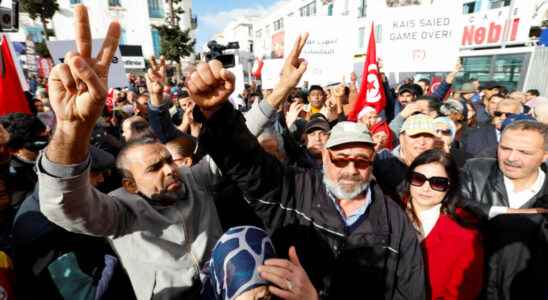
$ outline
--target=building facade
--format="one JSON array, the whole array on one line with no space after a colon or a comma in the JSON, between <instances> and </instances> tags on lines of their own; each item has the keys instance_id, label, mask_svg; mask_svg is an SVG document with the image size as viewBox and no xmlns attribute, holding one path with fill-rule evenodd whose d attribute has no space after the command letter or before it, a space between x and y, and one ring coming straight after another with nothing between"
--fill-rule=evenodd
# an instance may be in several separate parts
<instances>
[{"instance_id":1,"label":"building facade","mask_svg":"<svg viewBox=\"0 0 548 300\"><path fill-rule=\"evenodd\" d=\"M124 60L127 69L144 69L144 58L154 55L159 56L161 49L159 32L152 26L165 24L165 19L169 11L165 0L58 0L60 9L48 24L50 31L54 32L54 36L50 37L50 41L61 40L73 40L75 36L74 27L74 5L83 4L87 6L90 17L91 34L95 38L103 38L106 34L110 22L114 20L120 22L122 30L120 44L123 58L128 53L128 58ZM42 25L39 21L31 20L27 13L20 13L20 21L19 32L9 34L12 41L23 43L30 39L35 43L44 41ZM181 4L184 12L180 17L179 24L182 30L190 29L191 37L195 38L195 31L197 24L197 17L192 14L192 0L183 0Z\"/></svg>"},{"instance_id":2,"label":"building facade","mask_svg":"<svg viewBox=\"0 0 548 300\"><path fill-rule=\"evenodd\" d=\"M511 89L539 88L543 90L547 88L532 83L531 69L538 65L537 61L543 61L545 53L530 35L531 28L537 26L548 27L548 1L538 0L463 0L462 12L463 24L463 34L460 47L460 54L464 67L464 75L460 81L477 78L483 81L491 80L499 82ZM279 2L267 10L264 15L253 17L239 23L248 23L251 30L241 31L237 37L231 33L239 27L228 26L222 34L226 42L230 42L230 37L252 42L253 56L257 58L279 58L283 55L285 30L299 30L284 27L289 18L297 18L313 16L344 16L356 19L358 25L354 28L348 28L358 41L354 54L356 64L355 71L360 74L367 43L368 26L372 20L368 16L381 6L396 7L412 5L425 5L439 3L447 0L310 0L287 0ZM390 77L396 80L411 76L418 78L444 74L433 72L424 74L396 74Z\"/></svg>"}]
</instances>

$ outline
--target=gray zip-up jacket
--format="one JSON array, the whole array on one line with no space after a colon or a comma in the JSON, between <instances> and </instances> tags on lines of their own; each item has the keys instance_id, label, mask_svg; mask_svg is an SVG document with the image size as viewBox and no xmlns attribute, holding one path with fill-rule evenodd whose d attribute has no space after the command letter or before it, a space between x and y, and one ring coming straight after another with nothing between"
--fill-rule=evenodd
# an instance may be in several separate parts
<instances>
[{"instance_id":1,"label":"gray zip-up jacket","mask_svg":"<svg viewBox=\"0 0 548 300\"><path fill-rule=\"evenodd\" d=\"M89 184L89 158L81 164L66 166L53 163L42 152L37 161L39 188L40 209L49 220L72 232L108 237L128 274L138 299L188 299L194 297L198 285L200 270L209 259L211 250L221 234L221 228L213 201L207 190L211 183L215 182L216 178L207 162L201 163L191 168L180 169L186 195L173 206L161 208L151 206L147 201L136 195L130 194L120 189L108 195L101 193Z\"/></svg>"}]
</instances>

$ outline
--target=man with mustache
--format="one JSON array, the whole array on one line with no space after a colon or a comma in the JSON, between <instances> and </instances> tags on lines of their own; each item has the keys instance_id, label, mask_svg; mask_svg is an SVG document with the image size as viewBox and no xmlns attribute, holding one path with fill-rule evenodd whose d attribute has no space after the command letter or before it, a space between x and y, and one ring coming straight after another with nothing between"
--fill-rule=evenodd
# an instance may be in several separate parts
<instances>
[{"instance_id":1,"label":"man with mustache","mask_svg":"<svg viewBox=\"0 0 548 300\"><path fill-rule=\"evenodd\" d=\"M123 184L126 192L106 195L93 188L89 179L90 160L89 155L89 143L93 128L103 109L107 93L108 71L121 34L120 24L116 22L111 23L98 57L92 57L90 25L86 7L78 4L75 8L76 40L77 52L68 52L63 63L55 66L49 75L49 96L57 121L57 127L47 149L38 156L36 165L39 181L40 210L52 222L72 232L108 238L127 272L138 299L198 299L200 290L200 272L209 258L210 252L222 232L212 197L208 190L214 179L209 170L193 168L178 168L166 147L153 139L144 139L131 142L118 154L117 165L124 175ZM162 97L161 92L150 96Z\"/></svg>"},{"instance_id":2,"label":"man with mustache","mask_svg":"<svg viewBox=\"0 0 548 300\"><path fill-rule=\"evenodd\" d=\"M514 122L504 128L498 148L497 159L489 158L472 159L465 164L462 176L462 205L473 213L479 220L485 238L487 259L487 287L485 291L486 299L542 299L548 291L548 282L545 272L548 260L548 224L547 220L548 206L548 182L546 160L548 156L548 126L537 121L523 120Z\"/></svg>"},{"instance_id":3,"label":"man with mustache","mask_svg":"<svg viewBox=\"0 0 548 300\"><path fill-rule=\"evenodd\" d=\"M300 260L298 264L291 260L278 260L259 269L262 277L275 285L270 291L285 299L303 299L297 295L304 290L315 290L321 299L354 299L363 291L363 298L380 299L425 299L425 277L422 255L414 229L401 209L395 202L384 196L372 176L375 153L373 141L367 128L362 123L340 122L334 127L321 153L323 169L304 169L286 166L265 152L247 128L241 115L227 100L234 86L234 77L217 62L201 63L187 84L190 93L206 120L199 142L214 160L223 174L235 181L242 190L246 199L263 221L266 229L272 237L278 254L285 255L293 245ZM298 39L281 72L280 80L271 96L280 99L286 99L306 71L307 63L293 53L299 53L306 43L307 35ZM307 285L298 271L302 264L314 287Z\"/></svg>"}]
</instances>

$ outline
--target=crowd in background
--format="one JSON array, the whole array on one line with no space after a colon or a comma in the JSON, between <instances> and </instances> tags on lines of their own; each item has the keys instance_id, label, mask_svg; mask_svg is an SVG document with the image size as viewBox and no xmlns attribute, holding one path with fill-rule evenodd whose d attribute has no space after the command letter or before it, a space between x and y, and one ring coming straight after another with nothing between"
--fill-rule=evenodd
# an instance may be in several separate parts
<instances>
[{"instance_id":1,"label":"crowd in background","mask_svg":"<svg viewBox=\"0 0 548 300\"><path fill-rule=\"evenodd\" d=\"M247 85L241 94L234 95L211 116L203 100L221 89L206 76L211 71L202 65L184 70L182 78L166 78L164 65L155 59L145 74L128 74L129 87L108 89L102 110L90 133L89 158L63 167L44 152L59 123L50 81L31 78L30 103L33 114L14 113L0 117L0 251L0 293L14 299L185 299L209 297L215 299L355 299L548 299L548 192L546 160L548 156L548 100L536 90L510 91L500 84L472 79L456 89L453 84L461 69L458 64L434 90L429 79L409 79L392 86L382 74L386 105L380 112L366 105L357 114L357 122L349 122L348 115L355 107L359 92L357 78L330 86L286 84L284 88L262 89L259 80ZM288 58L280 81L299 71L300 63ZM150 174L163 171L167 164L181 169L180 174L154 178ZM142 187L158 180L164 185L157 194ZM217 81L231 82L226 78L212 71ZM252 298L240 297L253 290ZM256 268L264 264L268 270Z\"/></svg>"}]
</instances>

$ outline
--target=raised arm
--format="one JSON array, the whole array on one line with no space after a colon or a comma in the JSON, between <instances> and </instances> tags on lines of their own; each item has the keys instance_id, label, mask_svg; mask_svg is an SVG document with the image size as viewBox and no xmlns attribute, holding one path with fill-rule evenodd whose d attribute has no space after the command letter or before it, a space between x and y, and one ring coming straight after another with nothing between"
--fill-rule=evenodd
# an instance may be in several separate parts
<instances>
[{"instance_id":1,"label":"raised arm","mask_svg":"<svg viewBox=\"0 0 548 300\"><path fill-rule=\"evenodd\" d=\"M265 194L270 193L279 188L283 170L280 162L265 153L256 140L247 129L240 113L235 110L227 101L228 97L234 88L234 76L217 61L212 61L207 64L200 64L187 83L191 95L207 119L204 130L200 138L200 144L204 146L221 170L223 174L235 180L244 193L254 199L262 198ZM285 63L280 80L274 91L266 100L275 107L281 104L301 78L306 69L306 63L298 57L305 44L306 37L298 39L294 50Z\"/></svg>"},{"instance_id":2,"label":"raised arm","mask_svg":"<svg viewBox=\"0 0 548 300\"><path fill-rule=\"evenodd\" d=\"M89 182L89 146L91 134L97 120L102 112L107 93L108 71L120 37L120 25L116 22L111 23L101 49L97 57L91 57L91 47L92 41L87 10L85 6L79 4L75 9L75 23L77 52L70 52L66 54L64 62L54 67L49 75L49 98L57 120L57 127L44 155L40 156L37 162L39 185L40 208L47 218L68 230L96 235L109 235L118 234L125 221L121 213L126 208L123 204L95 190Z\"/></svg>"}]
</instances>

